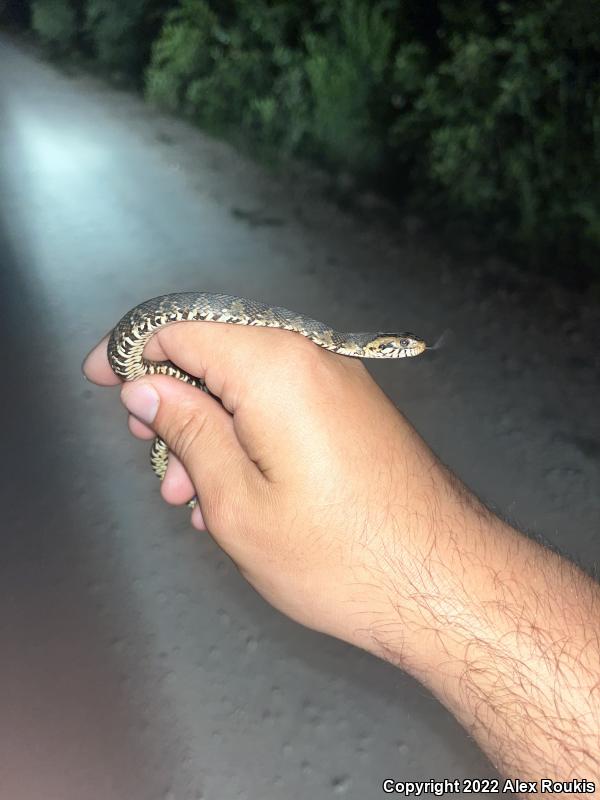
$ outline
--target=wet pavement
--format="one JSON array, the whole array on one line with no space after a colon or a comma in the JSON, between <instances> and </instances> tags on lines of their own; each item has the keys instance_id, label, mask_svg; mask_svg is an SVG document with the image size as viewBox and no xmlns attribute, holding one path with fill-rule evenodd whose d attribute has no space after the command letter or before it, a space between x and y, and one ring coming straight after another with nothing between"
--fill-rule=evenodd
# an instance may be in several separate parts
<instances>
[{"instance_id":1,"label":"wet pavement","mask_svg":"<svg viewBox=\"0 0 600 800\"><path fill-rule=\"evenodd\" d=\"M344 215L295 180L274 177L222 144L145 106L140 99L85 76L65 75L4 36L0 40L0 324L3 335L0 604L0 797L15 800L270 800L343 796L355 800L380 796L382 779L435 779L490 775L494 772L473 742L427 692L396 669L344 644L305 630L271 609L251 590L212 541L189 528L187 512L164 505L147 462L147 446L130 438L116 393L86 384L79 371L83 356L126 310L148 297L170 291L197 289L243 295L294 308L344 329L406 328L431 339L451 326L455 344L429 358L372 367L378 380L441 456L489 503L589 566L598 561L600 430L593 403L599 385L597 353L580 330L588 318L556 313L556 304L516 303L521 295L497 280L489 291L482 279L465 286L443 253L428 251L409 233L387 244L376 229Z\"/></svg>"}]
</instances>

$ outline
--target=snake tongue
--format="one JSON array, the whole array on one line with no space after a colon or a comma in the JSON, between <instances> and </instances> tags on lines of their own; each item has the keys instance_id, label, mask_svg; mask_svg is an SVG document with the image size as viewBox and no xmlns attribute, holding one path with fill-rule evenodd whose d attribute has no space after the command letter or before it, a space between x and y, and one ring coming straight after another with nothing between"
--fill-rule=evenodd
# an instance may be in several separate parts
<instances>
[{"instance_id":1,"label":"snake tongue","mask_svg":"<svg viewBox=\"0 0 600 800\"><path fill-rule=\"evenodd\" d=\"M433 345L426 345L426 349L431 350L437 350L448 345L455 337L454 332L448 328L443 332Z\"/></svg>"}]
</instances>

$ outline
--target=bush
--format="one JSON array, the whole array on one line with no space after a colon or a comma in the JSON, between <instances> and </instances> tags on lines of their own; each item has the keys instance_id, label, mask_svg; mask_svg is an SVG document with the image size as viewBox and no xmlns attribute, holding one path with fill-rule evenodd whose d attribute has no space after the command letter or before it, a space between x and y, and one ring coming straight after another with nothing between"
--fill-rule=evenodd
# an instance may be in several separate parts
<instances>
[{"instance_id":1,"label":"bush","mask_svg":"<svg viewBox=\"0 0 600 800\"><path fill-rule=\"evenodd\" d=\"M240 73L238 82L233 71L229 73L230 98L237 108L242 109L238 124L256 144L265 145L280 156L301 151L310 128L309 113L309 87L304 63L305 55L301 45L306 18L314 13L309 3L303 5L291 2L270 3L266 0L259 1L237 0L234 23L228 30L228 47L223 56L223 61L245 63L248 67ZM225 63L220 70L229 72Z\"/></svg>"},{"instance_id":2,"label":"bush","mask_svg":"<svg viewBox=\"0 0 600 800\"><path fill-rule=\"evenodd\" d=\"M56 55L64 55L75 43L78 31L76 11L69 0L34 0L31 7L32 16L31 20L32 28L37 34L42 42Z\"/></svg>"},{"instance_id":3,"label":"bush","mask_svg":"<svg viewBox=\"0 0 600 800\"><path fill-rule=\"evenodd\" d=\"M184 0L179 7L168 14L160 36L153 47L151 63L146 76L146 92L149 99L168 109L182 111L213 131L232 132L246 131L259 143L277 144L288 151L296 148L304 133L306 116L302 58L286 45L295 16L282 13L283 7L272 8L265 4L255 3L250 6L240 2L235 17L235 23L227 27L203 0ZM290 126L290 117L295 112L296 122Z\"/></svg>"},{"instance_id":4,"label":"bush","mask_svg":"<svg viewBox=\"0 0 600 800\"><path fill-rule=\"evenodd\" d=\"M88 35L95 56L101 66L110 71L136 78L140 78L149 59L152 41L158 35L165 10L171 3L159 0L87 0L85 12L85 30Z\"/></svg>"},{"instance_id":5,"label":"bush","mask_svg":"<svg viewBox=\"0 0 600 800\"><path fill-rule=\"evenodd\" d=\"M448 33L446 57L432 70L427 51L417 44L401 48L395 62L395 92L402 109L390 132L395 150L417 147L418 175L433 195L441 189L449 204L473 216L494 221L495 228L504 239L511 239L535 260L542 260L550 251L565 259L573 256L573 249L581 251L600 247L600 186L592 165L600 150L600 98L597 88L598 30L592 27L588 36L584 27L565 37L565 5L559 0L539 6L500 4L500 29L491 34L475 29ZM579 49L572 47L578 36Z\"/></svg>"},{"instance_id":6,"label":"bush","mask_svg":"<svg viewBox=\"0 0 600 800\"><path fill-rule=\"evenodd\" d=\"M381 5L371 5L360 0L342 0L337 18L333 18L334 24L323 34L308 33L305 37L307 54L305 67L310 87L313 110L311 134L317 147L329 161L337 165L350 165L357 170L371 170L380 163L383 153L383 138L373 118L373 111L389 66L394 30Z\"/></svg>"},{"instance_id":7,"label":"bush","mask_svg":"<svg viewBox=\"0 0 600 800\"><path fill-rule=\"evenodd\" d=\"M273 149L282 157L307 151L312 127L312 109L309 85L303 55L296 50L280 45L273 50L273 62L275 75L269 85L265 87L252 98L245 118L246 126L253 137L261 144Z\"/></svg>"},{"instance_id":8,"label":"bush","mask_svg":"<svg viewBox=\"0 0 600 800\"><path fill-rule=\"evenodd\" d=\"M213 130L226 130L234 126L247 128L249 119L249 110L257 99L256 87L263 87L268 80L269 63L259 51L229 46L227 49L215 50L213 68L209 74L195 79L190 83L186 98L190 109L196 119Z\"/></svg>"},{"instance_id":9,"label":"bush","mask_svg":"<svg viewBox=\"0 0 600 800\"><path fill-rule=\"evenodd\" d=\"M146 95L154 103L170 110L189 110L190 102L189 93L190 87L210 75L222 50L222 34L219 27L217 18L204 0L183 0L180 6L167 14L163 28L152 48L151 60L146 75ZM196 96L194 102L202 104L202 99Z\"/></svg>"}]
</instances>

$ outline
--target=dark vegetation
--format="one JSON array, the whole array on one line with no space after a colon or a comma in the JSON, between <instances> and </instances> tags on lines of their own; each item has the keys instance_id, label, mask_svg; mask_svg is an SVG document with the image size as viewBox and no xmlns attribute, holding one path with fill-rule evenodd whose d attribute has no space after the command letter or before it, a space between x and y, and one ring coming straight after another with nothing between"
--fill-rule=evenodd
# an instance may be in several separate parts
<instances>
[{"instance_id":1,"label":"dark vegetation","mask_svg":"<svg viewBox=\"0 0 600 800\"><path fill-rule=\"evenodd\" d=\"M338 175L351 175L358 185L376 187L409 210L451 227L465 221L496 247L508 249L520 263L577 280L600 275L600 4L595 0L506 0L465 0L460 3L447 0L306 0L300 3L289 0L36 0L0 0L0 9L12 23L31 28L56 57L81 53L109 74L137 82L151 102L192 119L210 131L250 143L272 158L303 157Z\"/></svg>"}]
</instances>

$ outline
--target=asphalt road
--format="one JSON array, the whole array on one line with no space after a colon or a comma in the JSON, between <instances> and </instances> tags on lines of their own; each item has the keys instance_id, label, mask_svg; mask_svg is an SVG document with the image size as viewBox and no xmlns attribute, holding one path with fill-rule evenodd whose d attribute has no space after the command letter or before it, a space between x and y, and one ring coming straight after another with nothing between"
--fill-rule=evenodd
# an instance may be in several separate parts
<instances>
[{"instance_id":1,"label":"asphalt road","mask_svg":"<svg viewBox=\"0 0 600 800\"><path fill-rule=\"evenodd\" d=\"M409 328L431 340L450 326L455 339L445 350L412 362L375 365L374 375L435 449L487 502L588 565L598 561L600 431L594 399L598 394L598 354L585 332L593 310L572 308L572 299L511 284L489 258L466 279L440 248L432 248L409 224L389 240L373 225L342 214L300 181L274 177L222 144L145 106L140 99L88 77L64 75L4 36L0 40L0 325L3 332L0 603L0 797L15 800L268 800L339 797L361 800L380 797L383 778L434 779L494 775L474 743L426 691L394 668L339 642L302 629L265 605L208 537L189 529L186 511L165 506L147 463L147 447L128 436L116 392L95 388L81 378L80 363L89 348L135 303L162 292L195 289L244 295L287 306L346 329Z\"/></svg>"}]
</instances>

